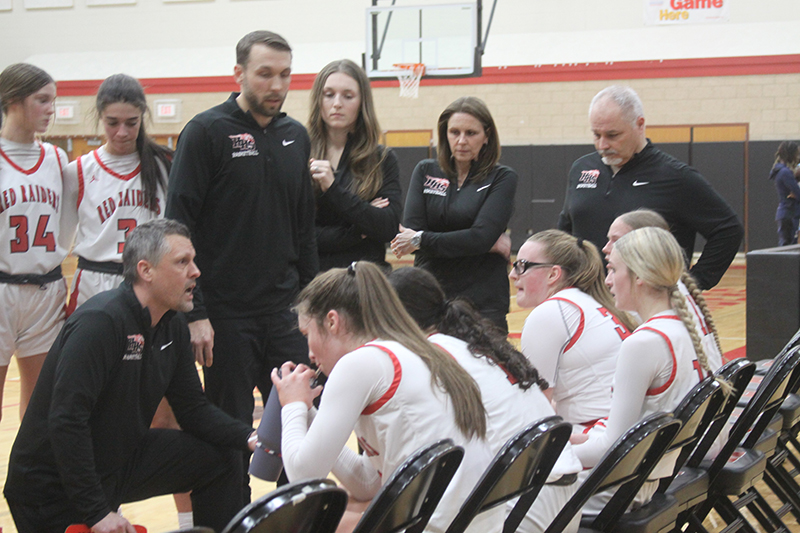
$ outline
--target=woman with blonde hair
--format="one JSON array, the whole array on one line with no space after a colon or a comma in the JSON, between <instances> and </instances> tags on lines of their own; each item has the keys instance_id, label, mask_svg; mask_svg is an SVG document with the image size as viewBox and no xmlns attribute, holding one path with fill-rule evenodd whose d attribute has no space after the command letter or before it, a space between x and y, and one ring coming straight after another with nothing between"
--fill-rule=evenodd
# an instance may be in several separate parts
<instances>
[{"instance_id":1,"label":"woman with blonde hair","mask_svg":"<svg viewBox=\"0 0 800 533\"><path fill-rule=\"evenodd\" d=\"M684 297L677 286L685 267L682 249L670 233L660 228L646 227L629 232L615 243L609 259L607 282L619 309L637 312L644 322L622 342L614 378L614 388L611 408L608 418L592 427L586 434L573 436L574 448L585 468L593 467L616 440L639 420L653 412L672 412L692 388L712 373ZM663 457L651 474L650 479L657 479L671 474L676 456L674 452ZM658 482L648 482L637 496L636 503L643 504L650 500ZM584 512L597 512L595 505L591 503Z\"/></svg>"},{"instance_id":2,"label":"woman with blonde hair","mask_svg":"<svg viewBox=\"0 0 800 533\"><path fill-rule=\"evenodd\" d=\"M701 290L692 276L685 267L677 286L686 299L687 307L692 315L695 327L702 340L704 350L709 362L710 367L714 372L723 365L723 354L716 326ZM615 242L621 237L633 230L646 227L657 227L669 232L669 226L665 219L657 212L649 209L639 209L621 215L615 219L608 231L608 241L603 249L607 261Z\"/></svg>"},{"instance_id":3,"label":"woman with blonde hair","mask_svg":"<svg viewBox=\"0 0 800 533\"><path fill-rule=\"evenodd\" d=\"M276 368L272 376L282 407L282 453L285 470L290 481L312 477L325 477L332 471L356 501L365 501L374 497L381 485L402 462L418 448L444 438L450 438L465 448L465 458L428 525L428 531L444 531L491 460L491 453L485 440L486 418L478 386L451 356L429 342L412 318L407 313L378 267L362 260L345 269L333 269L319 275L300 293L296 305L300 329L308 338L310 360L328 377L318 413L312 408L312 401L321 391L308 385L315 372L305 365L284 364L279 375ZM495 513L485 513L471 526L473 531L497 531L503 519ZM353 430L365 454L359 455L345 446Z\"/></svg>"},{"instance_id":4,"label":"woman with blonde hair","mask_svg":"<svg viewBox=\"0 0 800 533\"><path fill-rule=\"evenodd\" d=\"M556 413L575 426L575 431L580 431L607 415L611 405L612 380L621 343L630 333L634 325L628 314L619 312L604 282L603 263L593 243L579 239L559 230L546 230L533 235L521 247L509 276L517 289L516 300L521 308L534 308L526 320L522 333L522 351L551 387L544 392L555 402Z\"/></svg>"},{"instance_id":5,"label":"woman with blonde hair","mask_svg":"<svg viewBox=\"0 0 800 533\"><path fill-rule=\"evenodd\" d=\"M399 169L396 157L390 149L379 144L380 128L375 111L369 80L362 68L352 61L345 59L331 62L320 71L312 85L308 130L311 142L310 172L316 188L316 236L321 270L349 265L352 261L367 260L380 265L386 270L391 270L385 260L385 246L395 235L399 226L401 209L401 188L399 182Z\"/></svg>"}]
</instances>

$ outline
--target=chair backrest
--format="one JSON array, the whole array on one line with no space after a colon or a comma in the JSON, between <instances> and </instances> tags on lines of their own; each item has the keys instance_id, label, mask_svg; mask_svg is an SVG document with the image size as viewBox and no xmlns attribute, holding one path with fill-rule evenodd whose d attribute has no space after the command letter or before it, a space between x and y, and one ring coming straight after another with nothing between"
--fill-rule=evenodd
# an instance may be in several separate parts
<instances>
[{"instance_id":1,"label":"chair backrest","mask_svg":"<svg viewBox=\"0 0 800 533\"><path fill-rule=\"evenodd\" d=\"M470 495L465 501L446 533L460 533L466 530L475 516L524 493L535 497L547 480L549 474L559 457L571 434L571 425L565 422L559 416L552 416L540 420L529 425L509 439L497 454ZM521 509L523 515L528 509Z\"/></svg>"},{"instance_id":2,"label":"chair backrest","mask_svg":"<svg viewBox=\"0 0 800 533\"><path fill-rule=\"evenodd\" d=\"M751 379L755 371L755 364L745 359L736 359L726 364L714 374L731 385L731 392L722 401L707 431L695 448L685 465L697 469L708 453L718 436L722 431Z\"/></svg>"},{"instance_id":3,"label":"chair backrest","mask_svg":"<svg viewBox=\"0 0 800 533\"><path fill-rule=\"evenodd\" d=\"M656 413L641 420L621 437L617 441L602 458L544 533L557 533L563 531L577 513L579 513L591 496L606 489L617 487L615 494L593 522L590 528L598 530L606 531L618 521L667 449L680 429L681 422L668 413Z\"/></svg>"},{"instance_id":4,"label":"chair backrest","mask_svg":"<svg viewBox=\"0 0 800 533\"><path fill-rule=\"evenodd\" d=\"M672 476L662 479L660 488L665 489L685 464L711 425L725 400L720 383L711 376L698 384L687 394L675 410L673 416L682 422L681 428L670 446L669 451L680 449Z\"/></svg>"},{"instance_id":5,"label":"chair backrest","mask_svg":"<svg viewBox=\"0 0 800 533\"><path fill-rule=\"evenodd\" d=\"M464 450L449 439L444 439L420 449L406 459L392 474L373 499L352 533L391 533L405 530L409 533L415 533L423 531L463 458Z\"/></svg>"},{"instance_id":6,"label":"chair backrest","mask_svg":"<svg viewBox=\"0 0 800 533\"><path fill-rule=\"evenodd\" d=\"M236 515L222 533L271 533L277 531L297 533L334 533L341 519L347 504L347 493L332 481L327 479L312 479L285 485L251 503Z\"/></svg>"},{"instance_id":7,"label":"chair backrest","mask_svg":"<svg viewBox=\"0 0 800 533\"><path fill-rule=\"evenodd\" d=\"M795 377L795 371L800 360L800 345L781 355L779 355L759 386L754 395L731 428L729 439L712 463L708 470L709 477L711 484L740 443L744 448L751 448L758 441L788 393L788 386Z\"/></svg>"}]
</instances>

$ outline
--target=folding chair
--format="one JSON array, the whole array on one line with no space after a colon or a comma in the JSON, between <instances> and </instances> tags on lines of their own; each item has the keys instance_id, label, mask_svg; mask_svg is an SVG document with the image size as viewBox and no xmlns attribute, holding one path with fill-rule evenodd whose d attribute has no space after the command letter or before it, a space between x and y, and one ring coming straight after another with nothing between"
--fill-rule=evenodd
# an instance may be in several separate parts
<instances>
[{"instance_id":1,"label":"folding chair","mask_svg":"<svg viewBox=\"0 0 800 533\"><path fill-rule=\"evenodd\" d=\"M680 429L681 422L668 413L656 413L643 419L621 437L602 458L544 533L557 533L563 531L570 523L575 515L579 513L590 497L599 492L616 487L616 491L609 502L597 516L587 520L590 530L610 532L616 523L632 501L652 470L661 458Z\"/></svg>"},{"instance_id":2,"label":"folding chair","mask_svg":"<svg viewBox=\"0 0 800 533\"><path fill-rule=\"evenodd\" d=\"M753 396L732 427L729 439L715 459L708 465L709 487L707 499L694 507L689 515L688 526L690 531L706 531L702 523L713 507L728 526L725 531L743 529L749 532L755 531L738 509L746 506L766 531L785 530L784 524L754 487L755 483L762 478L767 460L765 453L755 448L783 402L788 392L788 386L795 381L795 370L800 359L800 347L795 347L785 354L777 358ZM730 501L729 496L738 497L735 501Z\"/></svg>"},{"instance_id":3,"label":"folding chair","mask_svg":"<svg viewBox=\"0 0 800 533\"><path fill-rule=\"evenodd\" d=\"M737 359L726 364L717 371L716 375L729 383L732 387L732 391L722 402L708 429L683 466L666 489L665 493L676 498L681 514L706 499L709 485L709 477L707 471L700 466L714 443L727 424L732 412L736 408L738 400L754 373L755 366L752 362L742 359ZM682 525L687 517L679 515L678 525Z\"/></svg>"},{"instance_id":4,"label":"folding chair","mask_svg":"<svg viewBox=\"0 0 800 533\"><path fill-rule=\"evenodd\" d=\"M269 533L280 532L305 533L334 533L341 519L347 504L347 493L332 481L327 479L312 479L284 485L248 505L234 517L222 533Z\"/></svg>"},{"instance_id":5,"label":"folding chair","mask_svg":"<svg viewBox=\"0 0 800 533\"><path fill-rule=\"evenodd\" d=\"M425 528L448 485L458 468L464 455L464 450L447 438L422 448L413 454L396 469L371 502L352 533L392 533L402 531L409 533L421 533Z\"/></svg>"},{"instance_id":6,"label":"folding chair","mask_svg":"<svg viewBox=\"0 0 800 533\"><path fill-rule=\"evenodd\" d=\"M615 530L630 533L654 533L673 530L680 510L679 500L674 496L665 492L708 430L724 401L724 397L719 383L712 378L707 378L692 389L676 408L673 416L682 422L680 430L666 453L678 452L672 475L660 480L659 487L650 502L633 511L624 513L617 524Z\"/></svg>"},{"instance_id":7,"label":"folding chair","mask_svg":"<svg viewBox=\"0 0 800 533\"><path fill-rule=\"evenodd\" d=\"M463 504L460 510L445 533L463 533L478 514L502 504L518 496L525 495L516 504L512 513L505 521L504 532L515 532L523 517L547 480L548 476L571 435L571 425L565 422L558 416L551 416L538 421L528 426L510 438L497 454L472 492Z\"/></svg>"}]
</instances>

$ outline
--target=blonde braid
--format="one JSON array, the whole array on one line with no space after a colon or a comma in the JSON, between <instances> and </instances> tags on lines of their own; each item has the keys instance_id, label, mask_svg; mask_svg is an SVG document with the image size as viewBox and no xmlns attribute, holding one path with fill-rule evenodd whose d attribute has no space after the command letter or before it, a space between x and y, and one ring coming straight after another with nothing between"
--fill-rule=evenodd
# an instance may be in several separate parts
<instances>
[{"instance_id":1,"label":"blonde braid","mask_svg":"<svg viewBox=\"0 0 800 533\"><path fill-rule=\"evenodd\" d=\"M703 369L707 371L710 375L715 375L709 367L707 356L702 346L702 342L698 333L693 319L686 305L686 300L676 284L669 289L670 302L672 306L688 331L692 340L698 361ZM733 388L729 382L720 378L719 376L715 376L715 380L719 383L724 396L727 397L732 392Z\"/></svg>"},{"instance_id":2,"label":"blonde braid","mask_svg":"<svg viewBox=\"0 0 800 533\"><path fill-rule=\"evenodd\" d=\"M701 339L697 332L694 322L686 304L684 296L680 291L677 285L674 285L668 289L669 293L670 303L672 307L677 313L690 335L697 357L698 361L703 369L710 373L713 373L709 367L707 357L703 349Z\"/></svg>"},{"instance_id":3,"label":"blonde braid","mask_svg":"<svg viewBox=\"0 0 800 533\"><path fill-rule=\"evenodd\" d=\"M720 354L723 353L717 329L711 313L709 309L702 293L693 277L688 271L684 271L681 277L681 280L687 288L692 298L701 310L706 324L713 335L715 342Z\"/></svg>"}]
</instances>

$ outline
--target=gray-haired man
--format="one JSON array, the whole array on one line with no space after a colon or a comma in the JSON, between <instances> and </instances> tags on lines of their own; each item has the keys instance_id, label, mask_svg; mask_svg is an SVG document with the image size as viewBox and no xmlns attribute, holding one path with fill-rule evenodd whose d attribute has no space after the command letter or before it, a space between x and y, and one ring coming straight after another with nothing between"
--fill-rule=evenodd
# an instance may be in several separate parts
<instances>
[{"instance_id":1,"label":"gray-haired man","mask_svg":"<svg viewBox=\"0 0 800 533\"><path fill-rule=\"evenodd\" d=\"M195 366L186 319L175 311L189 312L193 306L192 289L200 273L194 262L195 253L186 226L172 220L158 220L139 225L128 238L123 255L125 281L119 288L92 297L70 317L48 354L12 450L4 492L19 532L62 532L72 523L87 523L95 532L118 531L135 532L131 525L116 512L120 504L162 494L192 491L195 524L221 530L241 507L241 462L235 450L252 450L252 428L232 418L206 401ZM166 395L183 430L148 429L159 402Z\"/></svg>"}]
</instances>

